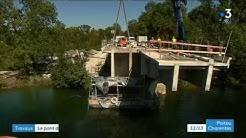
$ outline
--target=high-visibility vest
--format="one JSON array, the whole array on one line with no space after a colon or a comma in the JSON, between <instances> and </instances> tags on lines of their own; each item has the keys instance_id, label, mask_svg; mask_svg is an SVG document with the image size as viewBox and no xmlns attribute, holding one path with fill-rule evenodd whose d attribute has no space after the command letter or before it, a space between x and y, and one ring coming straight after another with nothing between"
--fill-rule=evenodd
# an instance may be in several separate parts
<instances>
[{"instance_id":1,"label":"high-visibility vest","mask_svg":"<svg viewBox=\"0 0 246 138\"><path fill-rule=\"evenodd\" d=\"M177 42L177 41L174 36L172 39L172 42Z\"/></svg>"}]
</instances>

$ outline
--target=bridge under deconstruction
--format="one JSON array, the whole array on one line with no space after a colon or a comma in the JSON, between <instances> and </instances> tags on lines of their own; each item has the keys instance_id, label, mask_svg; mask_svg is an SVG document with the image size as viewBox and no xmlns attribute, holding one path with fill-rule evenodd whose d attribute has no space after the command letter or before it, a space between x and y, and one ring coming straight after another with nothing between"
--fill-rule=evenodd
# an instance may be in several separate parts
<instances>
[{"instance_id":1,"label":"bridge under deconstruction","mask_svg":"<svg viewBox=\"0 0 246 138\"><path fill-rule=\"evenodd\" d=\"M92 74L106 78L111 78L107 80L110 83L104 84L100 84L107 89L102 88L101 91L110 91L108 87L114 84L110 82L114 78L120 78L122 79L116 79L117 81L121 81L121 83L115 83L114 87L117 86L114 91L119 91L119 86L132 87L138 85L137 87L142 87L139 91L145 91L141 94L143 98L146 98L146 93L150 93L153 97L153 93L150 87L155 86L159 83L163 83L169 89L173 91L178 91L178 83L179 79L204 87L204 91L209 91L214 72L218 71L221 69L225 69L229 68L231 58L225 56L227 47L222 46L218 46L195 44L177 42L163 41L148 41L148 46L144 47L133 47L129 46L125 47L121 47L110 45L106 45L102 47L101 56L99 63L95 64L95 66L87 66L87 70ZM140 77L144 78L142 83L138 82L142 79L135 79L138 81L128 81ZM120 96L118 95L115 99L119 100ZM132 93L136 92L136 89L134 89ZM127 78L126 81L122 78ZM88 62L94 58L92 57Z\"/></svg>"}]
</instances>

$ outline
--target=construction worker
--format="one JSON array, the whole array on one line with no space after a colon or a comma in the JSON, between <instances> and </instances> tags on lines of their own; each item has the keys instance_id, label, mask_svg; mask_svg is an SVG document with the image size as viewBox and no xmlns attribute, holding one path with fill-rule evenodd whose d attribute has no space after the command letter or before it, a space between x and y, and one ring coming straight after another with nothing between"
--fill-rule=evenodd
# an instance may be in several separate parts
<instances>
[{"instance_id":1,"label":"construction worker","mask_svg":"<svg viewBox=\"0 0 246 138\"><path fill-rule=\"evenodd\" d=\"M173 35L172 39L172 43L173 41L174 43L178 41L177 40Z\"/></svg>"},{"instance_id":2,"label":"construction worker","mask_svg":"<svg viewBox=\"0 0 246 138\"><path fill-rule=\"evenodd\" d=\"M125 47L127 44L127 39L126 38L122 38L121 41L121 45Z\"/></svg>"},{"instance_id":3,"label":"construction worker","mask_svg":"<svg viewBox=\"0 0 246 138\"><path fill-rule=\"evenodd\" d=\"M172 40L172 42L175 43L177 42L177 40L173 35ZM177 45L173 44L172 44L174 49L178 48L177 47Z\"/></svg>"},{"instance_id":4,"label":"construction worker","mask_svg":"<svg viewBox=\"0 0 246 138\"><path fill-rule=\"evenodd\" d=\"M159 43L159 46L157 47L161 48L161 39L159 38L157 39Z\"/></svg>"}]
</instances>

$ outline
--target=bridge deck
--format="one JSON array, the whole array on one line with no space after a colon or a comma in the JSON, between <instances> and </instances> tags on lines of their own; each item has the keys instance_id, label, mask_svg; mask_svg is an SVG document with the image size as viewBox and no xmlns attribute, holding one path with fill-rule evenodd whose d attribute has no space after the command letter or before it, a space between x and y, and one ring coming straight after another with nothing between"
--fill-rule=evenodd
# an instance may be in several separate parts
<instances>
[{"instance_id":1,"label":"bridge deck","mask_svg":"<svg viewBox=\"0 0 246 138\"><path fill-rule=\"evenodd\" d=\"M110 47L105 47L103 50L104 53L112 53L110 52L119 53L130 53L130 52L134 53L138 53L140 52L148 57L153 59L159 62L159 66L173 66L179 64L177 65L184 66L208 66L212 64L216 67L229 67L229 63L231 59L232 58L225 57L226 61L222 63L222 59L224 52L203 51L196 50L190 51L192 50L183 50L159 48L151 48L137 47L133 48L127 47L118 47L112 46ZM223 49L220 45L218 47ZM211 47L215 48L215 45ZM214 55L218 55L219 56L214 56ZM213 60L212 62L211 64L211 60ZM201 46L205 47L204 45Z\"/></svg>"},{"instance_id":2,"label":"bridge deck","mask_svg":"<svg viewBox=\"0 0 246 138\"><path fill-rule=\"evenodd\" d=\"M133 65L135 68L135 74L147 76L145 77L153 79L161 80L169 85L168 81L172 81L171 82L172 91L177 91L177 87L179 78L179 71L184 72L187 67L189 73L191 71L188 69L198 69L199 71L194 70L192 76L186 78L193 78L197 82L203 81L200 83L205 86L205 91L209 91L213 73L214 69L223 68L229 68L231 57L225 57L226 52L225 47L221 46L202 45L198 44L181 43L179 42L175 43L167 41L150 41L146 47L134 47L130 46L124 47L109 45L102 47L102 53L105 54L103 60L105 60L108 54L110 54L109 65L108 70L110 70L111 77L119 76L123 74L131 73ZM139 53L140 56L136 56L134 57L132 53ZM181 72L181 77L185 78L185 74L184 76ZM93 58L88 62L94 62ZM126 53L129 55L123 54L121 55L121 53ZM164 80L167 79L167 81Z\"/></svg>"},{"instance_id":3,"label":"bridge deck","mask_svg":"<svg viewBox=\"0 0 246 138\"><path fill-rule=\"evenodd\" d=\"M154 59L159 62L159 66L173 66L177 65L184 66L208 66L212 64L216 67L229 67L229 63L231 58L228 58L227 62L225 63L220 62L216 61L212 58L202 57L187 57L184 55L179 55L171 53L162 53L161 56L159 52L157 52L141 51L141 53L149 57L150 58ZM211 58L213 61L213 63L210 62Z\"/></svg>"}]
</instances>

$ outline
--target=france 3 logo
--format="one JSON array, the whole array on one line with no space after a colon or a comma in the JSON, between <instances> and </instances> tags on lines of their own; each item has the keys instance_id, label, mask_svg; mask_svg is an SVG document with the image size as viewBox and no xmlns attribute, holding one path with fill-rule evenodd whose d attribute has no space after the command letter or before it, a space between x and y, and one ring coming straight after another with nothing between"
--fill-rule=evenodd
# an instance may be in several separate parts
<instances>
[{"instance_id":1,"label":"france 3 logo","mask_svg":"<svg viewBox=\"0 0 246 138\"><path fill-rule=\"evenodd\" d=\"M225 11L224 12L220 12L219 15L222 19L223 18L230 19L232 15L231 10L232 9L225 9Z\"/></svg>"}]
</instances>

